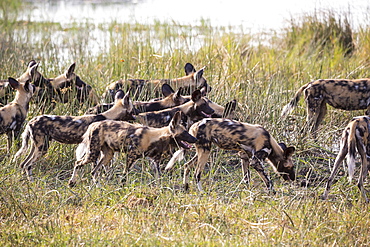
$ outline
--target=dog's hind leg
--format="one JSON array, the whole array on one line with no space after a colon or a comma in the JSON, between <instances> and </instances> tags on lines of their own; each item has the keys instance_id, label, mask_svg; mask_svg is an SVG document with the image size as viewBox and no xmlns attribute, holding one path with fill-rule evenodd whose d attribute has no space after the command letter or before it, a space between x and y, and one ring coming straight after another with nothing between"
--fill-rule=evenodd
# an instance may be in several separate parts
<instances>
[{"instance_id":1,"label":"dog's hind leg","mask_svg":"<svg viewBox=\"0 0 370 247\"><path fill-rule=\"evenodd\" d=\"M362 195L365 200L366 203L370 202L369 201L366 195L366 191L365 191L363 183L368 171L367 170L367 159L366 148L361 138L356 138L358 139L357 144L357 148L359 153L361 157L362 162L361 166L361 170L357 185L360 190Z\"/></svg>"},{"instance_id":2,"label":"dog's hind leg","mask_svg":"<svg viewBox=\"0 0 370 247\"><path fill-rule=\"evenodd\" d=\"M347 142L348 137L348 133L346 131L342 138L341 147L339 152L335 160L334 166L330 176L329 175L328 181L327 181L325 190L322 196L320 197L324 200L327 199L328 194L330 189L333 182L333 180L338 170L341 163L342 163L348 152L348 140Z\"/></svg>"},{"instance_id":3,"label":"dog's hind leg","mask_svg":"<svg viewBox=\"0 0 370 247\"><path fill-rule=\"evenodd\" d=\"M31 182L35 181L33 180L32 171L32 167L33 163L37 161L45 152L41 151L38 149L33 145L32 144L30 152L26 158L20 165L20 166L26 173L28 178Z\"/></svg>"},{"instance_id":4,"label":"dog's hind leg","mask_svg":"<svg viewBox=\"0 0 370 247\"><path fill-rule=\"evenodd\" d=\"M101 153L101 157L95 166L93 167L92 172L91 172L94 183L97 184L98 180L97 179L100 175L100 173L101 167L107 165L112 159L114 155L114 150L113 150L106 146L103 146Z\"/></svg>"},{"instance_id":5,"label":"dog's hind leg","mask_svg":"<svg viewBox=\"0 0 370 247\"><path fill-rule=\"evenodd\" d=\"M210 154L210 149L204 148L198 148L197 146L197 153L198 157L197 162L197 166L195 172L195 179L197 186L197 187L200 192L204 192L204 191L201 184L201 174L206 164Z\"/></svg>"}]
</instances>

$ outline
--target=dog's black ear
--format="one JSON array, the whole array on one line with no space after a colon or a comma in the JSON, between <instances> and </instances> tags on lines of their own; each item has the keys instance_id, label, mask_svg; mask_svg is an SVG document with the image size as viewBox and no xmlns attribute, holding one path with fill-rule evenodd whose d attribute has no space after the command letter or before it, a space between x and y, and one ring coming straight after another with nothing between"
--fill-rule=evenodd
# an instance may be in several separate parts
<instances>
[{"instance_id":1,"label":"dog's black ear","mask_svg":"<svg viewBox=\"0 0 370 247\"><path fill-rule=\"evenodd\" d=\"M36 64L33 64L33 66L29 67L29 73L33 81L37 78L35 78L39 64L38 63L34 63Z\"/></svg>"},{"instance_id":2,"label":"dog's black ear","mask_svg":"<svg viewBox=\"0 0 370 247\"><path fill-rule=\"evenodd\" d=\"M183 89L181 86L174 94L173 97L175 99L177 99L181 97Z\"/></svg>"},{"instance_id":3,"label":"dog's black ear","mask_svg":"<svg viewBox=\"0 0 370 247\"><path fill-rule=\"evenodd\" d=\"M75 61L74 63L70 65L70 66L66 72L66 74L65 74L67 78L70 78L74 72L76 65Z\"/></svg>"},{"instance_id":4,"label":"dog's black ear","mask_svg":"<svg viewBox=\"0 0 370 247\"><path fill-rule=\"evenodd\" d=\"M123 90L119 89L121 90L118 90L115 94L115 101L119 100L124 98L125 94L124 94Z\"/></svg>"},{"instance_id":5,"label":"dog's black ear","mask_svg":"<svg viewBox=\"0 0 370 247\"><path fill-rule=\"evenodd\" d=\"M170 125L170 130L173 132L175 132L176 127L179 125L180 125L181 121L181 111L177 111L173 117L169 125Z\"/></svg>"},{"instance_id":6,"label":"dog's black ear","mask_svg":"<svg viewBox=\"0 0 370 247\"><path fill-rule=\"evenodd\" d=\"M291 157L295 151L295 147L291 146L289 147L287 147L284 151L284 157L287 158Z\"/></svg>"},{"instance_id":7,"label":"dog's black ear","mask_svg":"<svg viewBox=\"0 0 370 247\"><path fill-rule=\"evenodd\" d=\"M20 85L18 81L15 79L11 77L10 78L9 76L8 81L12 88L17 89L19 86Z\"/></svg>"},{"instance_id":8,"label":"dog's black ear","mask_svg":"<svg viewBox=\"0 0 370 247\"><path fill-rule=\"evenodd\" d=\"M166 97L175 92L169 84L166 83L162 85L162 93L164 96L165 97Z\"/></svg>"},{"instance_id":9,"label":"dog's black ear","mask_svg":"<svg viewBox=\"0 0 370 247\"><path fill-rule=\"evenodd\" d=\"M31 60L30 62L29 60L27 67L30 68L36 64L36 61L35 60Z\"/></svg>"},{"instance_id":10,"label":"dog's black ear","mask_svg":"<svg viewBox=\"0 0 370 247\"><path fill-rule=\"evenodd\" d=\"M195 90L192 94L191 98L193 102L195 102L199 100L202 96L202 94L200 90Z\"/></svg>"},{"instance_id":11,"label":"dog's black ear","mask_svg":"<svg viewBox=\"0 0 370 247\"><path fill-rule=\"evenodd\" d=\"M194 66L190 63L186 63L185 68L184 66L185 72L185 74L188 75L197 71L195 70Z\"/></svg>"},{"instance_id":12,"label":"dog's black ear","mask_svg":"<svg viewBox=\"0 0 370 247\"><path fill-rule=\"evenodd\" d=\"M205 67L203 67L203 68L199 70L194 74L194 78L197 83L202 77L204 72Z\"/></svg>"},{"instance_id":13,"label":"dog's black ear","mask_svg":"<svg viewBox=\"0 0 370 247\"><path fill-rule=\"evenodd\" d=\"M123 99L123 103L125 106L129 106L131 104L130 95L130 91L129 91L124 95Z\"/></svg>"}]
</instances>

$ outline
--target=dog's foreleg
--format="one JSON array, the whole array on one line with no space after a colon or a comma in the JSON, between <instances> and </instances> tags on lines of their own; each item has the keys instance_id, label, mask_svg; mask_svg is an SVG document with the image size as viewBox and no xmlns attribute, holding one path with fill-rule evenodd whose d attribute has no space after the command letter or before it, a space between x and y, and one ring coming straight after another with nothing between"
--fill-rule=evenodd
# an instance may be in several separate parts
<instances>
[{"instance_id":1,"label":"dog's foreleg","mask_svg":"<svg viewBox=\"0 0 370 247\"><path fill-rule=\"evenodd\" d=\"M358 151L360 154L362 162L361 165L361 170L357 185L360 190L362 195L365 200L366 203L370 202L369 201L366 195L366 192L363 185L364 184L364 180L367 174L367 159L366 148L362 140L362 138L358 138L357 147Z\"/></svg>"},{"instance_id":2,"label":"dog's foreleg","mask_svg":"<svg viewBox=\"0 0 370 247\"><path fill-rule=\"evenodd\" d=\"M255 153L252 158L251 165L257 172L258 174L264 182L267 188L274 194L276 193L274 189L273 184L269 177L266 173L263 166L263 162L268 155L266 151L259 151Z\"/></svg>"}]
</instances>

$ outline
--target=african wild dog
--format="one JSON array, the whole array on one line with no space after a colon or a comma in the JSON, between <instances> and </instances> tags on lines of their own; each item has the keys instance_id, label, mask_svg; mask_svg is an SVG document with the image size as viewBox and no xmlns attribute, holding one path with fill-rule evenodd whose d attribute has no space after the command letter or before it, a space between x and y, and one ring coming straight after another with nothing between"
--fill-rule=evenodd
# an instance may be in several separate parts
<instances>
[{"instance_id":1,"label":"african wild dog","mask_svg":"<svg viewBox=\"0 0 370 247\"><path fill-rule=\"evenodd\" d=\"M34 98L39 101L39 88L44 88L51 87L51 85L48 80L44 78L42 74L38 71L38 66L40 65L33 60L32 60L28 63L26 71L20 76L16 79L19 83L32 82L36 87ZM0 103L5 104L7 103L13 92L13 88L9 85L9 81L7 80L1 80L0 83Z\"/></svg>"},{"instance_id":2,"label":"african wild dog","mask_svg":"<svg viewBox=\"0 0 370 247\"><path fill-rule=\"evenodd\" d=\"M117 89L130 89L134 94L133 98L136 99L141 98L148 99L148 96L152 93L154 93L155 97L160 97L160 86L165 83L175 87L176 88L181 87L184 89L183 93L188 94L194 91L194 90L204 88L208 93L212 88L208 85L206 80L203 76L204 68L196 71L193 65L189 63L187 63L184 68L185 70L186 76L178 78L172 79L159 79L151 80L135 79L119 80L108 85L105 92L102 97L106 100L109 100Z\"/></svg>"},{"instance_id":3,"label":"african wild dog","mask_svg":"<svg viewBox=\"0 0 370 247\"><path fill-rule=\"evenodd\" d=\"M51 139L64 144L77 144L82 141L82 137L91 123L109 119L114 120L134 120L133 112L134 108L128 94L125 95L120 89L116 94L115 104L114 107L101 114L95 115L71 116L66 116L44 115L38 116L30 120L25 129L22 135L22 146L15 156L17 158L28 149L28 143L31 138L31 148L30 152L24 161L20 165L26 172L30 180L32 181L32 164L38 160L43 155L47 153Z\"/></svg>"},{"instance_id":4,"label":"african wild dog","mask_svg":"<svg viewBox=\"0 0 370 247\"><path fill-rule=\"evenodd\" d=\"M167 84L162 84L162 94L166 97L156 101L149 101L145 102L141 101L133 101L134 106L137 111L137 115L142 112L156 111L165 109L184 104L191 99L185 98L181 95L182 91L182 88L180 88L175 92L172 87ZM89 114L97 114L101 112L105 111L111 108L114 105L110 103L102 103L104 104L99 104L89 109L86 113Z\"/></svg>"},{"instance_id":5,"label":"african wild dog","mask_svg":"<svg viewBox=\"0 0 370 247\"><path fill-rule=\"evenodd\" d=\"M203 191L201 184L201 174L204 168L210 154L212 143L222 149L239 151L239 153L242 163L243 178L245 182L249 182L250 178L249 167L251 158L251 165L258 173L266 185L268 189L274 192L273 185L263 168L263 160L267 159L274 169L278 171L285 180L295 180L294 163L293 165L292 156L295 150L295 147L288 147L283 143L278 144L274 138L261 125L254 125L233 120L216 118L206 118L192 125L188 132L199 140L195 143L196 155L190 161L185 164L184 177L184 186L187 191L189 187L188 180L189 168L197 162L197 167L195 173L195 180L200 191ZM178 150L174 155L164 170L170 170L173 166L175 161L181 159L184 150Z\"/></svg>"},{"instance_id":6,"label":"african wild dog","mask_svg":"<svg viewBox=\"0 0 370 247\"><path fill-rule=\"evenodd\" d=\"M331 174L327 182L325 191L322 196L322 199L326 199L327 197L334 178L338 170L340 165L347 155L348 175L349 182L351 182L354 174L356 152L356 148L360 155L362 163L361 167L361 171L359 177L357 186L360 190L362 195L367 203L369 202L363 185L366 175L368 171L368 166L370 159L370 116L361 116L357 117L354 117L344 130L341 139L340 150L335 160L334 166Z\"/></svg>"},{"instance_id":7,"label":"african wild dog","mask_svg":"<svg viewBox=\"0 0 370 247\"><path fill-rule=\"evenodd\" d=\"M183 114L183 122L185 126L186 126L195 121L197 121L206 117L210 117L215 111L210 107L208 103L202 96L200 90L195 90L192 94L191 101L173 108L166 109L159 111L147 112L138 114L137 118L141 124L153 127L158 127L156 128L167 126L177 111L181 111Z\"/></svg>"},{"instance_id":8,"label":"african wild dog","mask_svg":"<svg viewBox=\"0 0 370 247\"><path fill-rule=\"evenodd\" d=\"M14 100L0 109L0 134L7 133L7 150L9 151L12 145L12 141L14 138L18 138L20 130L27 116L28 111L29 107L29 102L35 91L35 86L27 81L24 83L20 83L15 79L10 77L8 80L10 86L16 90L16 92Z\"/></svg>"},{"instance_id":9,"label":"african wild dog","mask_svg":"<svg viewBox=\"0 0 370 247\"><path fill-rule=\"evenodd\" d=\"M321 79L310 82L300 88L296 93L294 97L284 108L281 115L284 117L292 111L297 105L302 93L304 93L305 96L307 116L307 122L311 132L315 133L323 119L327 111L326 103L335 108L345 110L357 110L368 109L366 114L370 114L370 79L356 79L352 80L346 79Z\"/></svg>"},{"instance_id":10,"label":"african wild dog","mask_svg":"<svg viewBox=\"0 0 370 247\"><path fill-rule=\"evenodd\" d=\"M184 127L180 124L181 120L181 112L176 112L173 117L168 126L160 128L154 128L138 124L131 124L126 122L112 121L104 121L91 124L84 135L82 143L78 147L76 151L76 159L73 174L69 182L70 187L76 185L77 169L89 163L96 162L96 164L92 171L92 176L96 182L97 171L111 160L115 152L126 152L126 165L123 174L123 181L124 183L130 169L136 160L142 157L149 157L154 161L155 165L157 179L160 174L159 166L163 153L169 150L171 140L174 141L182 148L188 148L191 146L187 143L193 143L197 140L188 133Z\"/></svg>"},{"instance_id":11,"label":"african wild dog","mask_svg":"<svg viewBox=\"0 0 370 247\"><path fill-rule=\"evenodd\" d=\"M92 105L96 105L99 101L98 97L95 92L90 85L81 80L79 76L74 73L76 65L77 64L73 63L69 67L64 73L50 80L52 86L58 96L60 102L65 103L69 102L72 99L77 99L79 103L83 103L87 102ZM115 95L111 98L114 100Z\"/></svg>"}]
</instances>

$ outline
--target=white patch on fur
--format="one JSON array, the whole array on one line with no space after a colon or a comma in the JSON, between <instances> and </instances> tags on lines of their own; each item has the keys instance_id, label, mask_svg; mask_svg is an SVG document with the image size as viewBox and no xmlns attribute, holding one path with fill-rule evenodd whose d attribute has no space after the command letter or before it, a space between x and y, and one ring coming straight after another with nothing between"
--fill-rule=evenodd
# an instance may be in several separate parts
<instances>
[{"instance_id":1,"label":"white patch on fur","mask_svg":"<svg viewBox=\"0 0 370 247\"><path fill-rule=\"evenodd\" d=\"M172 116L166 116L165 119L166 122L170 121L171 117Z\"/></svg>"},{"instance_id":2,"label":"white patch on fur","mask_svg":"<svg viewBox=\"0 0 370 247\"><path fill-rule=\"evenodd\" d=\"M252 147L242 144L240 144L240 147L244 150L249 152L253 154L251 155L254 155L255 151Z\"/></svg>"},{"instance_id":3,"label":"white patch on fur","mask_svg":"<svg viewBox=\"0 0 370 247\"><path fill-rule=\"evenodd\" d=\"M272 150L267 148L264 148L260 150L263 151L267 153L269 155L270 154Z\"/></svg>"},{"instance_id":4,"label":"white patch on fur","mask_svg":"<svg viewBox=\"0 0 370 247\"><path fill-rule=\"evenodd\" d=\"M79 119L75 121L80 124L84 122L83 121Z\"/></svg>"}]
</instances>

